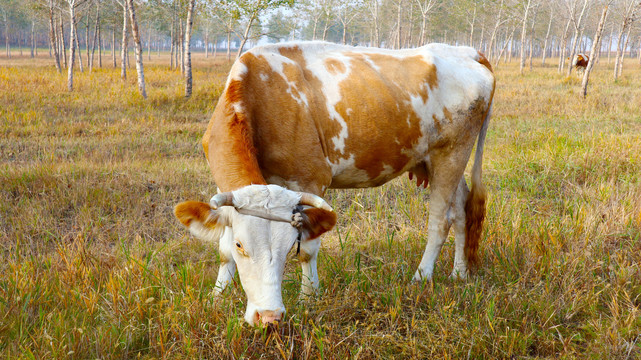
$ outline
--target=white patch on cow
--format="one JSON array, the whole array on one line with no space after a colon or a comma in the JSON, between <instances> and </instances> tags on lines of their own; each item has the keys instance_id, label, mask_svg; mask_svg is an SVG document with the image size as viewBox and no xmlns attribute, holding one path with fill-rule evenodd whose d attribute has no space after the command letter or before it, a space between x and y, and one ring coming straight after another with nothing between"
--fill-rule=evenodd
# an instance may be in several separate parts
<instances>
[{"instance_id":1,"label":"white patch on cow","mask_svg":"<svg viewBox=\"0 0 641 360\"><path fill-rule=\"evenodd\" d=\"M268 75L264 73L260 73L259 75L262 81L267 82L269 80L269 76Z\"/></svg>"},{"instance_id":2,"label":"white patch on cow","mask_svg":"<svg viewBox=\"0 0 641 360\"><path fill-rule=\"evenodd\" d=\"M355 158L352 153L347 159L341 158L335 163L326 158L327 161L330 165L333 180L332 185L340 187L341 184L347 184L368 182L371 179L365 170L359 169L355 166Z\"/></svg>"},{"instance_id":3,"label":"white patch on cow","mask_svg":"<svg viewBox=\"0 0 641 360\"><path fill-rule=\"evenodd\" d=\"M240 61L236 61L233 65L226 81L225 88L227 88L232 80L238 80L238 81L242 80L244 75L248 73L248 67Z\"/></svg>"},{"instance_id":4,"label":"white patch on cow","mask_svg":"<svg viewBox=\"0 0 641 360\"><path fill-rule=\"evenodd\" d=\"M281 177L273 175L266 179L269 184L274 184L279 185L293 191L302 191L305 189L302 189L298 182L294 181L290 181L286 180Z\"/></svg>"},{"instance_id":5,"label":"white patch on cow","mask_svg":"<svg viewBox=\"0 0 641 360\"><path fill-rule=\"evenodd\" d=\"M336 111L336 106L342 99L340 92L340 83L350 76L351 70L350 59L341 53L340 51L323 53L323 56L319 57L317 51L311 51L307 48L304 49L303 55L307 64L307 69L311 71L314 76L320 80L322 85L321 90L326 99L326 105L330 118L338 122L341 127L339 134L331 139L335 150L342 154L345 152L345 141L348 136L348 130L347 123L343 117ZM329 72L325 66L324 60L328 58L341 62L346 71L335 74ZM333 48L341 51L341 47L327 46L323 50L329 50Z\"/></svg>"},{"instance_id":6,"label":"white patch on cow","mask_svg":"<svg viewBox=\"0 0 641 360\"><path fill-rule=\"evenodd\" d=\"M288 58L272 51L264 51L266 48L259 47L249 50L256 56L262 56L269 64L274 72L280 75L288 85L287 92L299 105L304 105L305 107L309 107L309 103L306 95L298 88L297 84L286 76L284 72L284 65L286 64L298 67L301 65ZM264 82L266 80L261 73L261 78Z\"/></svg>"},{"instance_id":7,"label":"white patch on cow","mask_svg":"<svg viewBox=\"0 0 641 360\"><path fill-rule=\"evenodd\" d=\"M244 112L244 108L241 102L239 101L232 103L231 106L234 110L234 112L238 113L242 113Z\"/></svg>"},{"instance_id":8,"label":"white patch on cow","mask_svg":"<svg viewBox=\"0 0 641 360\"><path fill-rule=\"evenodd\" d=\"M381 71L380 67L373 62L369 56L365 55L364 54L364 58L367 63L377 72L380 73Z\"/></svg>"},{"instance_id":9,"label":"white patch on cow","mask_svg":"<svg viewBox=\"0 0 641 360\"><path fill-rule=\"evenodd\" d=\"M434 117L441 119L446 118L442 108L446 108L452 113L465 112L470 104L477 100L482 99L489 102L492 93L493 77L492 73L477 61L479 57L477 51L468 47L454 47L442 44L429 44L424 47L421 54L426 63L434 64L436 68L438 81L438 87L434 89L430 88L429 84L424 84L422 90L427 92L427 101L423 100L422 94L410 94L411 105L416 115L421 119L420 127L422 135L414 149L414 156L425 156L429 148L429 137L436 135Z\"/></svg>"},{"instance_id":10,"label":"white patch on cow","mask_svg":"<svg viewBox=\"0 0 641 360\"><path fill-rule=\"evenodd\" d=\"M300 194L277 185L251 185L232 192L234 201L234 207L237 209L244 209L264 212L268 215L272 214L276 216L287 217L291 216L291 211L300 201L301 196Z\"/></svg>"},{"instance_id":11,"label":"white patch on cow","mask_svg":"<svg viewBox=\"0 0 641 360\"><path fill-rule=\"evenodd\" d=\"M190 224L188 229L193 236L199 239L206 241L214 242L219 240L224 230L224 226L218 226L213 229L205 226L198 221L193 220Z\"/></svg>"},{"instance_id":12,"label":"white patch on cow","mask_svg":"<svg viewBox=\"0 0 641 360\"><path fill-rule=\"evenodd\" d=\"M383 171L380 173L379 177L387 177L391 175L395 175L396 172L395 169L391 166L387 164L383 164Z\"/></svg>"},{"instance_id":13,"label":"white patch on cow","mask_svg":"<svg viewBox=\"0 0 641 360\"><path fill-rule=\"evenodd\" d=\"M429 44L422 48L427 50L423 56L426 61L435 65L437 70L438 86L438 91L442 96L443 106L447 107L454 114L457 104L470 104L475 101L480 97L489 102L492 92L494 75L483 65L478 62L479 56L477 51L470 47L457 47L441 44Z\"/></svg>"}]
</instances>

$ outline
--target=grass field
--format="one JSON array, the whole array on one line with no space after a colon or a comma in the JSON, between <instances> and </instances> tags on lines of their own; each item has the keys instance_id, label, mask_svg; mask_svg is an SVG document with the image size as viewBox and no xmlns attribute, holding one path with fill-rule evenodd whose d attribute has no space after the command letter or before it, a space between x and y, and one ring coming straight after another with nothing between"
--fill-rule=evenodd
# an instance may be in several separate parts
<instances>
[{"instance_id":1,"label":"grass field","mask_svg":"<svg viewBox=\"0 0 641 360\"><path fill-rule=\"evenodd\" d=\"M185 199L207 201L215 190L199 141L224 83L229 64L195 55L193 98L185 101L180 73L167 71L167 58L146 63L147 101L138 95L133 68L126 83L119 80L119 70L108 68L75 74L75 92L66 92L66 77L57 73L48 59L0 58L0 302L0 357L9 359L214 358L432 358L449 359L546 358L641 359L641 70L635 61L627 62L622 81L614 83L606 60L596 67L587 101L578 96L580 80L559 75L552 64L519 77L517 64L502 64L496 71L498 88L484 156L484 180L489 192L488 214L480 252L482 266L468 281L449 280L454 250L452 240L445 244L432 284L410 284L424 248L429 191L417 189L405 176L374 190L328 191L327 199L340 215L337 227L325 236L319 257L320 295L315 299L297 301L301 273L293 259L288 265L283 296L289 312L278 333L244 325L245 295L237 282L217 300L211 296L218 269L217 245L195 241L173 217L172 207Z\"/></svg>"}]
</instances>

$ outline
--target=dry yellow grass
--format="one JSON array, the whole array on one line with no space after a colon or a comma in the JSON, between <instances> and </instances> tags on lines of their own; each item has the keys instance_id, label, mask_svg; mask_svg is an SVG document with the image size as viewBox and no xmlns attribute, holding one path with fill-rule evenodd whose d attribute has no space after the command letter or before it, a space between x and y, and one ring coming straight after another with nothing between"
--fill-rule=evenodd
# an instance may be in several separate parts
<instances>
[{"instance_id":1,"label":"dry yellow grass","mask_svg":"<svg viewBox=\"0 0 641 360\"><path fill-rule=\"evenodd\" d=\"M216 246L193 240L171 215L172 206L183 199L208 200L214 189L199 142L223 85L229 64L196 55L194 97L184 100L180 73L167 71L167 56L159 60L146 64L149 99L145 101L137 94L134 76L122 83L117 70L107 68L76 75L76 92L65 92L65 79L42 59L0 59L0 277L0 353L3 358L302 358L637 358L641 357L641 117L641 72L635 62L627 64L623 79L615 84L605 62L596 67L587 101L578 97L579 79L560 76L552 65L519 76L516 64L502 64L497 68L498 89L484 157L484 178L490 197L479 272L462 283L446 279L452 265L453 243L445 246L432 284L413 285L409 282L424 248L429 192L417 189L405 178L375 189L328 192L327 198L340 214L338 227L324 238L319 261L321 293L317 299L297 302L300 274L295 263L289 264L283 291L288 317L278 334L248 327L241 319L245 298L239 284L232 285L219 300L211 297L218 265Z\"/></svg>"}]
</instances>

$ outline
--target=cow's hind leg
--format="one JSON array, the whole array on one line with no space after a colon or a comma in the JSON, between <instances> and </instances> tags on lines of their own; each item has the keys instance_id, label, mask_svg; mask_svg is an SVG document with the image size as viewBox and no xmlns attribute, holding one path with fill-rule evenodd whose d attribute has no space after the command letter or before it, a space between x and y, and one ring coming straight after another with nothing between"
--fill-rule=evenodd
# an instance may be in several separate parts
<instances>
[{"instance_id":1,"label":"cow's hind leg","mask_svg":"<svg viewBox=\"0 0 641 360\"><path fill-rule=\"evenodd\" d=\"M448 217L448 213L455 200L455 194L463 174L464 168L458 169L452 173L452 169L443 168L441 169L435 169L433 180L431 183L430 207L428 221L428 239L424 254L417 270L414 276L414 281L431 280L433 273L435 264L452 223L452 216Z\"/></svg>"},{"instance_id":2,"label":"cow's hind leg","mask_svg":"<svg viewBox=\"0 0 641 360\"><path fill-rule=\"evenodd\" d=\"M469 193L468 187L464 177L461 177L450 212L454 216L453 224L455 239L455 253L453 270L450 276L455 279L459 278L463 279L466 278L468 269L467 266L467 259L465 255L466 225L465 206Z\"/></svg>"}]
</instances>

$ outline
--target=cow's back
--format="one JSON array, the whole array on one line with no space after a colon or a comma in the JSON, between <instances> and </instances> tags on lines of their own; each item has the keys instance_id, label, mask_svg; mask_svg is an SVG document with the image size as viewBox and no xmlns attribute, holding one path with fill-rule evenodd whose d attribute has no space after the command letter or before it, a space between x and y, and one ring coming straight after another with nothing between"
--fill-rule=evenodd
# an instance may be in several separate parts
<instances>
[{"instance_id":1,"label":"cow's back","mask_svg":"<svg viewBox=\"0 0 641 360\"><path fill-rule=\"evenodd\" d=\"M221 98L204 139L215 180L225 190L242 186L242 181L229 181L239 170L227 170L248 165L252 170L241 175L256 183L256 172L263 176L263 181L283 185L293 189L322 193L328 187L363 187L379 185L428 159L431 151L468 143L478 133L493 94L494 79L483 58L474 49L435 44L416 49L399 51L349 47L315 42L267 46L253 49L242 56L233 67L226 89ZM255 165L243 159L248 156L234 156L228 148L236 130L249 149L240 149L255 156ZM234 118L234 112L243 114Z\"/></svg>"}]
</instances>

